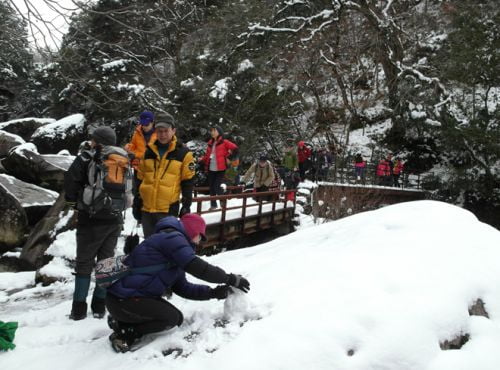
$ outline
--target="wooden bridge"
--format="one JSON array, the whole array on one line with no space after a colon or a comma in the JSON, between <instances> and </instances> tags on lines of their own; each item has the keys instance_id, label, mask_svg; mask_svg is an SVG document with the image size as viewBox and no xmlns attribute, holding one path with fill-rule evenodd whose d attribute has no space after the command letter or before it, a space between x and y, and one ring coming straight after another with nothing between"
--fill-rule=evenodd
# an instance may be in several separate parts
<instances>
[{"instance_id":1,"label":"wooden bridge","mask_svg":"<svg viewBox=\"0 0 500 370\"><path fill-rule=\"evenodd\" d=\"M293 220L295 212L297 193L300 189L263 192L246 192L243 186L229 186L226 190L227 194L216 196L201 195L209 192L209 188L195 188L193 202L196 212L204 217L207 224L207 241L203 243L198 252L206 251L212 248L219 247L230 241L264 230L273 228L284 234L294 231ZM427 193L418 189L405 189L379 186L324 183L319 183L311 193L310 204L305 205L305 210L314 216L333 220L386 205L408 201L426 199ZM211 200L216 200L221 206L214 210L209 209Z\"/></svg>"},{"instance_id":2,"label":"wooden bridge","mask_svg":"<svg viewBox=\"0 0 500 370\"><path fill-rule=\"evenodd\" d=\"M273 228L278 228L287 232L293 231L293 219L295 211L295 190L286 190L263 192L244 192L244 186L231 186L226 189L230 194L215 196L200 196L200 192L208 192L208 188L195 188L193 203L197 213L203 216L207 224L206 239L201 248L209 248L260 231ZM216 200L221 206L213 211L209 209L211 200Z\"/></svg>"}]
</instances>

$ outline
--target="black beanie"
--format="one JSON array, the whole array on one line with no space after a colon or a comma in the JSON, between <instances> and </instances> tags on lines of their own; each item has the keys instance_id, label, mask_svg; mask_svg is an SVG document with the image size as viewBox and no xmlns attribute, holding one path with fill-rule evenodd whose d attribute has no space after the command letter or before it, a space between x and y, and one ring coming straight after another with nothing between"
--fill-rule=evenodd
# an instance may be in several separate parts
<instances>
[{"instance_id":1,"label":"black beanie","mask_svg":"<svg viewBox=\"0 0 500 370\"><path fill-rule=\"evenodd\" d=\"M212 125L211 128L215 128L218 132L219 136L223 136L224 133L222 128L220 126L216 125Z\"/></svg>"},{"instance_id":2,"label":"black beanie","mask_svg":"<svg viewBox=\"0 0 500 370\"><path fill-rule=\"evenodd\" d=\"M105 126L101 126L99 127L98 127L92 132L91 137L97 144L106 145L116 145L116 136L115 132L112 128Z\"/></svg>"}]
</instances>

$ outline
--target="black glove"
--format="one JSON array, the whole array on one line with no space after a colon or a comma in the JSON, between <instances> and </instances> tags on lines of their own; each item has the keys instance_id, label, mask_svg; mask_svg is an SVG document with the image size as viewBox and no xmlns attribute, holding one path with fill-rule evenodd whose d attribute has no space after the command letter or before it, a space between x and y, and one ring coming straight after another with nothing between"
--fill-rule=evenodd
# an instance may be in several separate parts
<instances>
[{"instance_id":1,"label":"black glove","mask_svg":"<svg viewBox=\"0 0 500 370\"><path fill-rule=\"evenodd\" d=\"M218 285L218 286L210 290L210 298L216 298L220 300L225 299L232 293L232 288L228 285Z\"/></svg>"},{"instance_id":2,"label":"black glove","mask_svg":"<svg viewBox=\"0 0 500 370\"><path fill-rule=\"evenodd\" d=\"M186 214L191 213L190 211L190 207L185 206L183 205L180 210L179 214L179 218L180 218Z\"/></svg>"},{"instance_id":3,"label":"black glove","mask_svg":"<svg viewBox=\"0 0 500 370\"><path fill-rule=\"evenodd\" d=\"M249 281L240 275L230 274L228 276L228 284L241 290L246 293L250 290L250 285Z\"/></svg>"},{"instance_id":4,"label":"black glove","mask_svg":"<svg viewBox=\"0 0 500 370\"><path fill-rule=\"evenodd\" d=\"M132 207L132 212L134 219L138 221L140 223L142 219L142 200L139 196L135 196L134 199Z\"/></svg>"}]
</instances>

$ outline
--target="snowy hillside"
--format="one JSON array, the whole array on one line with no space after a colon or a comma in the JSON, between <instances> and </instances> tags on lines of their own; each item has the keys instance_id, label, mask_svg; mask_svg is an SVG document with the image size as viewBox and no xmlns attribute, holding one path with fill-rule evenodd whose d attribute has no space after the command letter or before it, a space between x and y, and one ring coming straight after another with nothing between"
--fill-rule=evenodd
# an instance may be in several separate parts
<instances>
[{"instance_id":1,"label":"snowy hillside","mask_svg":"<svg viewBox=\"0 0 500 370\"><path fill-rule=\"evenodd\" d=\"M89 318L75 323L67 318L71 307L72 281L45 287L38 286L20 290L33 282L34 273L0 273L0 320L20 322L15 341L16 349L0 355L2 369L145 369L272 369L359 370L374 369L397 370L407 369L448 370L467 369L496 370L500 369L500 232L480 222L470 212L444 203L422 201L399 204L301 230L263 245L220 254L206 259L230 272L242 273L252 283L249 295L234 295L226 301L194 302L175 297L170 301L184 313L185 321L180 328L157 335L151 343L133 353L117 354L110 348L107 337L111 332L105 321ZM459 350L441 350L440 343L468 333L470 339ZM480 297L484 302L489 318L469 315L468 307Z\"/></svg>"}]
</instances>

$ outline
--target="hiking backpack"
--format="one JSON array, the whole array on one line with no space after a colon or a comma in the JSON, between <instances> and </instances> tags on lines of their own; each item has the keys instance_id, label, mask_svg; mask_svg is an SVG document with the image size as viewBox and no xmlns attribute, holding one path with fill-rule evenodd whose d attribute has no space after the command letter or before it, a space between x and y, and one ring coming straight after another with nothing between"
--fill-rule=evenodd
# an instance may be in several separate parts
<instances>
[{"instance_id":1,"label":"hiking backpack","mask_svg":"<svg viewBox=\"0 0 500 370\"><path fill-rule=\"evenodd\" d=\"M131 205L132 175L129 158L127 153L124 149L114 146L104 146L101 151L99 158L94 157L90 160L87 171L88 177L88 185L85 186L82 197L81 208L92 216L100 212L118 215Z\"/></svg>"},{"instance_id":2,"label":"hiking backpack","mask_svg":"<svg viewBox=\"0 0 500 370\"><path fill-rule=\"evenodd\" d=\"M166 263L132 268L125 264L124 262L128 255L121 255L119 256L106 258L97 262L95 270L95 275L96 285L102 288L109 288L113 283L122 278L132 274L151 273L156 272L173 267L175 263Z\"/></svg>"}]
</instances>

